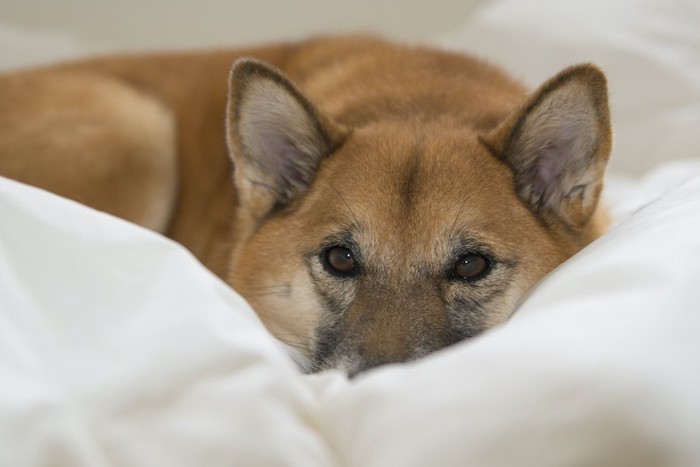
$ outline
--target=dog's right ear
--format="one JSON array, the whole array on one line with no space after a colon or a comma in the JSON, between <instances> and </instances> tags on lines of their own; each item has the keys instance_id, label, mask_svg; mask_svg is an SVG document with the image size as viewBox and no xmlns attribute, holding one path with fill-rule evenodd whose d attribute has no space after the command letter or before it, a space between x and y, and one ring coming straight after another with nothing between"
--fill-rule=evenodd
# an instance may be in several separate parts
<instances>
[{"instance_id":1,"label":"dog's right ear","mask_svg":"<svg viewBox=\"0 0 700 467\"><path fill-rule=\"evenodd\" d=\"M275 209L286 205L308 189L322 160L340 146L346 137L347 131L340 125L323 116L289 79L272 66L253 59L240 59L234 65L230 74L227 116L227 137L230 154L234 164L235 178L241 205L251 216L260 218Z\"/></svg>"},{"instance_id":2,"label":"dog's right ear","mask_svg":"<svg viewBox=\"0 0 700 467\"><path fill-rule=\"evenodd\" d=\"M493 153L511 167L514 173L518 194L531 208L546 220L553 216L575 230L583 229L591 218L596 208L601 190L605 168L611 151L612 137L605 75L593 65L580 65L566 69L540 87L528 100L498 127L481 140Z\"/></svg>"}]
</instances>

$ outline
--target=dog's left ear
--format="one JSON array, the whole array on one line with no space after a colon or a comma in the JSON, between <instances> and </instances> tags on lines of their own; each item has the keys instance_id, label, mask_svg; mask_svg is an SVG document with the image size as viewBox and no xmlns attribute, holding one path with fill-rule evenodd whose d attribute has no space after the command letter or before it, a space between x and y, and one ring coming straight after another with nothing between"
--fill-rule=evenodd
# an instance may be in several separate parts
<instances>
[{"instance_id":1,"label":"dog's left ear","mask_svg":"<svg viewBox=\"0 0 700 467\"><path fill-rule=\"evenodd\" d=\"M603 176L610 153L612 137L605 76L599 69L591 65L580 65L566 69L540 87L523 106L483 139L484 143L514 171L518 194L537 213L547 218L553 215L574 229L584 228L596 209L602 185Z\"/></svg>"},{"instance_id":2,"label":"dog's left ear","mask_svg":"<svg viewBox=\"0 0 700 467\"><path fill-rule=\"evenodd\" d=\"M320 113L289 79L272 66L253 59L240 59L234 65L230 74L227 116L227 137L230 154L234 163L235 179L241 204L254 217L261 217L278 207L286 205L308 189L322 160L341 145L348 133L345 129Z\"/></svg>"}]
</instances>

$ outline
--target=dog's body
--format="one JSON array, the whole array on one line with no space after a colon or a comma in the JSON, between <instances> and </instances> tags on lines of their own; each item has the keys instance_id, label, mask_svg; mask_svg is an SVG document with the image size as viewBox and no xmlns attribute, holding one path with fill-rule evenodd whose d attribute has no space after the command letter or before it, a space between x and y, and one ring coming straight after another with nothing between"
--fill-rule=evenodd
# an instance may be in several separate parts
<instances>
[{"instance_id":1,"label":"dog's body","mask_svg":"<svg viewBox=\"0 0 700 467\"><path fill-rule=\"evenodd\" d=\"M606 221L597 203L611 142L605 80L597 69L585 65L566 70L532 94L497 70L469 57L420 48L404 47L369 38L326 39L240 51L100 59L0 77L0 174L48 189L168 235L191 250L205 264L247 298L275 336L301 350L317 369L339 366L352 374L379 364L411 359L471 336L507 319L527 291L542 277L601 233ZM231 64L242 56L258 59L237 61L226 86Z\"/></svg>"}]
</instances>

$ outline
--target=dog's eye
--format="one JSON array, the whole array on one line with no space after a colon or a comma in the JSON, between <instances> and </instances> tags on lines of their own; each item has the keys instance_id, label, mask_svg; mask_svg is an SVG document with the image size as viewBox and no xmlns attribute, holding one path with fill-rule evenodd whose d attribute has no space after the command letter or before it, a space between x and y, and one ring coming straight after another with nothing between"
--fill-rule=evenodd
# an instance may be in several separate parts
<instances>
[{"instance_id":1,"label":"dog's eye","mask_svg":"<svg viewBox=\"0 0 700 467\"><path fill-rule=\"evenodd\" d=\"M454 265L452 273L456 279L471 281L477 280L485 275L488 271L490 267L490 263L488 259L482 255L477 253L467 253L460 256Z\"/></svg>"},{"instance_id":2,"label":"dog's eye","mask_svg":"<svg viewBox=\"0 0 700 467\"><path fill-rule=\"evenodd\" d=\"M340 246L334 246L327 249L323 254L324 263L329 271L335 274L343 276L352 276L357 272L358 266L353 253L350 249Z\"/></svg>"}]
</instances>

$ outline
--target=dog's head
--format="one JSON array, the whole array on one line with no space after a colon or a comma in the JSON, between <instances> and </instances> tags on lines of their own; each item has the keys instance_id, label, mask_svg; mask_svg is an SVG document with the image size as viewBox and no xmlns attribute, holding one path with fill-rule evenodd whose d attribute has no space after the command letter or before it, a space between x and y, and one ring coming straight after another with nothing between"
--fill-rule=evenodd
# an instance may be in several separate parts
<instances>
[{"instance_id":1,"label":"dog's head","mask_svg":"<svg viewBox=\"0 0 700 467\"><path fill-rule=\"evenodd\" d=\"M309 358L311 369L340 368L351 374L385 363L410 360L475 335L507 319L534 283L597 236L600 222L597 206L611 141L605 77L599 70L588 64L567 69L541 87L495 127L482 134L442 121L384 121L349 129L327 117L277 70L254 60L242 60L232 70L228 122L228 134L240 204L236 220L237 236L229 282L251 303L271 332Z\"/></svg>"}]
</instances>

